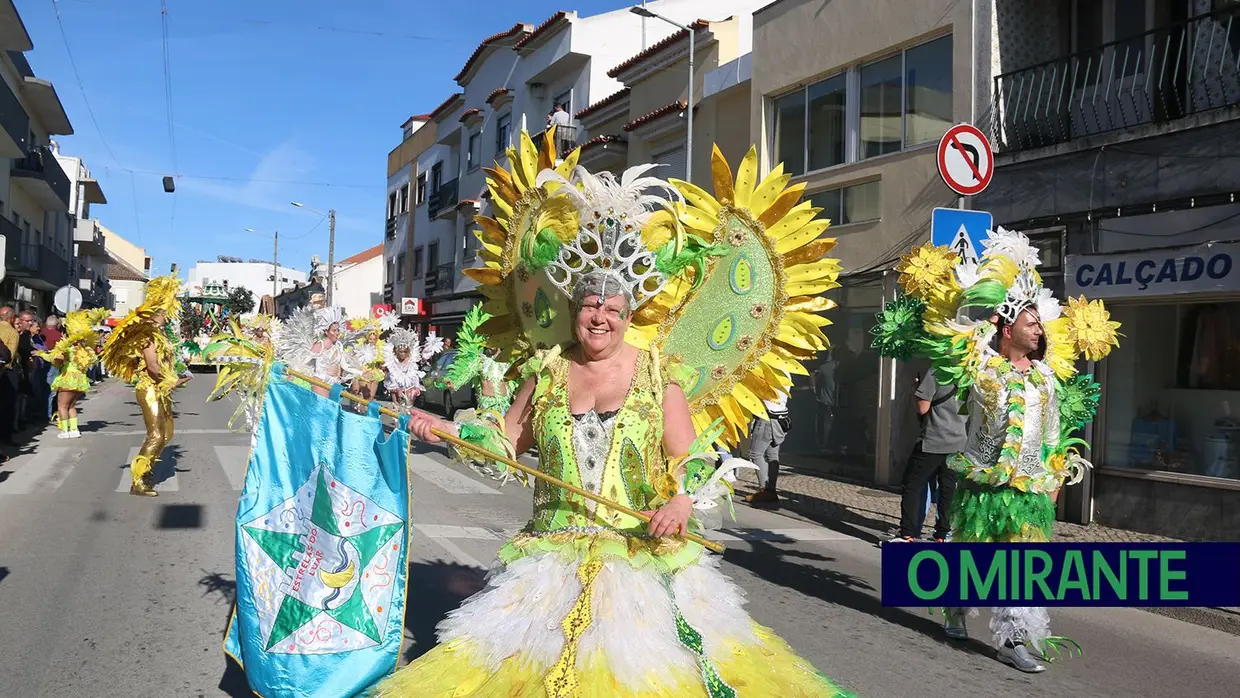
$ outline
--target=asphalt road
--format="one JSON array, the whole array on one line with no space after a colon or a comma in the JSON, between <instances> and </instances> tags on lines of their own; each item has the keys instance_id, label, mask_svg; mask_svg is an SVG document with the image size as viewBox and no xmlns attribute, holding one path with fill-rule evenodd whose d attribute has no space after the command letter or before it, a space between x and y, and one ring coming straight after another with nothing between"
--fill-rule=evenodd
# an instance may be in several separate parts
<instances>
[{"instance_id":1,"label":"asphalt road","mask_svg":"<svg viewBox=\"0 0 1240 698\"><path fill-rule=\"evenodd\" d=\"M233 522L248 439L224 429L231 404L204 404L211 377L203 375L179 393L178 432L161 463L158 499L128 496L128 459L143 437L140 415L128 389L113 382L103 385L83 405L81 441L59 441L49 430L0 470L0 698L84 696L249 696L242 675L228 668L219 647L234 593ZM740 505L737 523L729 523L724 568L748 593L750 611L841 684L865 696L1015 696L1234 695L1240 683L1240 638L1142 611L1126 609L1067 609L1052 611L1053 629L1082 643L1085 656L1055 663L1044 675L1026 676L995 662L982 643L949 644L925 609L882 608L878 599L880 521L871 529L842 524L827 527ZM482 586L483 574L507 532L523 526L530 509L529 491L512 484L501 489L429 450L411 460L415 527L405 657L412 658L434 645L434 627L450 609ZM984 633L986 613L971 623L977 637Z\"/></svg>"}]
</instances>

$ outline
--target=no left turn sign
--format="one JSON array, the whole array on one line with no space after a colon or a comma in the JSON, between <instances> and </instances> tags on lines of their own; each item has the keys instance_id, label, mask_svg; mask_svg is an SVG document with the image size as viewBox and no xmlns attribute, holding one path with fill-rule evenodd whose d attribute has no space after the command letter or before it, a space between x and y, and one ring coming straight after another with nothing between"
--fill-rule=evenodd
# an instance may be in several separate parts
<instances>
[{"instance_id":1,"label":"no left turn sign","mask_svg":"<svg viewBox=\"0 0 1240 698\"><path fill-rule=\"evenodd\" d=\"M962 195L970 196L978 194L989 185L994 172L994 159L992 149L985 135L977 128L968 124L958 124L947 131L940 141L937 156L938 170L945 183L954 191Z\"/></svg>"}]
</instances>

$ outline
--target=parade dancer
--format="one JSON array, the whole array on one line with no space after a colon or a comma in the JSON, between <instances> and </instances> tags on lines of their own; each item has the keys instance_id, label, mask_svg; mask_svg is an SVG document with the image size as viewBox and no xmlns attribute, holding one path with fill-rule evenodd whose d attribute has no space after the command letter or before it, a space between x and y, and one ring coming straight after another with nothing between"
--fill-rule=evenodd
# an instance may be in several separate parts
<instances>
[{"instance_id":1,"label":"parade dancer","mask_svg":"<svg viewBox=\"0 0 1240 698\"><path fill-rule=\"evenodd\" d=\"M386 377L384 384L393 401L397 406L406 410L411 408L423 389L422 380L426 372L420 368L418 358L420 349L417 334L412 330L400 327L391 333L384 348L385 357L384 366Z\"/></svg>"},{"instance_id":2,"label":"parade dancer","mask_svg":"<svg viewBox=\"0 0 1240 698\"><path fill-rule=\"evenodd\" d=\"M96 326L108 316L108 309L96 309L69 313L63 321L64 335L52 350L39 352L39 356L50 362L55 367L57 374L50 387L56 397L59 430L57 439L75 439L81 436L78 426L76 402L89 391L90 383L87 373L97 361L97 349L100 339Z\"/></svg>"},{"instance_id":3,"label":"parade dancer","mask_svg":"<svg viewBox=\"0 0 1240 698\"><path fill-rule=\"evenodd\" d=\"M929 359L940 383L954 385L968 401L967 445L963 452L949 456L948 464L961 478L952 503L952 532L954 542L1047 542L1051 537L1059 488L1079 482L1089 465L1075 449L1084 443L1071 435L1094 417L1100 391L1090 376L1076 374L1076 359L1102 360L1117 343L1118 322L1112 322L1102 302L1071 299L1062 307L1037 274L1038 252L1024 235L1000 229L992 233L980 265L962 262L950 248L927 245L914 249L897 268L904 295L887 306L874 330L876 347L886 356L905 360L915 354ZM1029 674L1043 671L1050 655L1076 643L1050 634L1048 613L1043 608L1001 607L993 609L990 629L999 660ZM976 611L947 608L945 630L950 638L967 639L965 618Z\"/></svg>"},{"instance_id":4,"label":"parade dancer","mask_svg":"<svg viewBox=\"0 0 1240 698\"><path fill-rule=\"evenodd\" d=\"M476 305L467 313L462 327L457 336L457 352L445 374L442 386L452 391L468 385L474 388L479 408L504 413L511 403L515 383L506 376L510 365L496 360L498 349L486 345L486 336L479 331L480 326L491 317L483 311L481 305Z\"/></svg>"},{"instance_id":5,"label":"parade dancer","mask_svg":"<svg viewBox=\"0 0 1240 698\"><path fill-rule=\"evenodd\" d=\"M813 296L834 286L839 264L823 257L834 241L819 238L828 223L812 219L822 209L795 205L799 194L778 171L762 183L756 179L757 152L751 149L736 177L715 148L715 195L689 184L643 176L653 165L634 167L617 179L576 168L577 151L560 161L550 136L539 153L524 132L518 149L509 149L510 170L487 170L497 218L478 217L484 267L467 270L497 315L482 328L525 378L507 413L463 411L456 424L416 411L409 431L424 440L436 441L434 430L451 431L496 453L521 453L537 443L541 470L653 517L648 526L643 521L538 480L533 489L533 520L502 549L487 588L470 598L438 627L440 644L377 686L380 698L656 696L830 698L843 692L743 609L743 592L719 570L720 560L680 535L700 529L700 514L731 504L726 467L716 469L715 440L734 445L750 418L766 414L762 401L788 391L788 382L773 366L804 373L800 360L827 346L820 331L829 302ZM751 466L732 458L729 467Z\"/></svg>"},{"instance_id":6,"label":"parade dancer","mask_svg":"<svg viewBox=\"0 0 1240 698\"><path fill-rule=\"evenodd\" d=\"M114 328L103 349L102 361L109 373L136 385L136 398L142 413L148 435L131 465L132 482L131 495L157 497L152 481L153 466L174 432L172 405L172 391L186 381L176 373L176 349L165 330L165 323L178 321L181 305L178 296L180 281L174 276L165 276L150 280L146 285L144 302Z\"/></svg>"}]
</instances>

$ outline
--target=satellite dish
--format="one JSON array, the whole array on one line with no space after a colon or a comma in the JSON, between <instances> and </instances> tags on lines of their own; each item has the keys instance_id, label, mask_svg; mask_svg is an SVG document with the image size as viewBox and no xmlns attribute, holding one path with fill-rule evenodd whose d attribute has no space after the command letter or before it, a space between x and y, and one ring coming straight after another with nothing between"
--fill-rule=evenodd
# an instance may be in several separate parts
<instances>
[{"instance_id":1,"label":"satellite dish","mask_svg":"<svg viewBox=\"0 0 1240 698\"><path fill-rule=\"evenodd\" d=\"M66 314L80 310L83 302L83 297L81 291L77 288L71 285L67 285L60 288L55 292L54 299L54 305L62 314Z\"/></svg>"}]
</instances>

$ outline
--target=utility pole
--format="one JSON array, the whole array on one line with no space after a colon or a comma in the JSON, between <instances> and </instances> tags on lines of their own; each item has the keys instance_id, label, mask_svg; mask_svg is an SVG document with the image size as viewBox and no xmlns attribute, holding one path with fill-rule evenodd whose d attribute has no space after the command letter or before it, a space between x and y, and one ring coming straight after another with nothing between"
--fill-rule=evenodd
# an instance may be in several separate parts
<instances>
[{"instance_id":1,"label":"utility pole","mask_svg":"<svg viewBox=\"0 0 1240 698\"><path fill-rule=\"evenodd\" d=\"M334 248L336 213L334 209L329 209L329 246L328 269L326 297L327 301L329 307L334 308L333 300L334 282Z\"/></svg>"},{"instance_id":2,"label":"utility pole","mask_svg":"<svg viewBox=\"0 0 1240 698\"><path fill-rule=\"evenodd\" d=\"M278 275L278 231L275 231L274 236L273 263L273 280L272 278L273 288L272 299L273 315L275 314L274 309L278 293L277 289Z\"/></svg>"}]
</instances>

